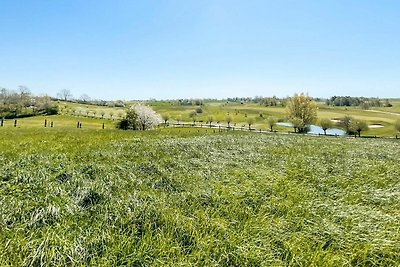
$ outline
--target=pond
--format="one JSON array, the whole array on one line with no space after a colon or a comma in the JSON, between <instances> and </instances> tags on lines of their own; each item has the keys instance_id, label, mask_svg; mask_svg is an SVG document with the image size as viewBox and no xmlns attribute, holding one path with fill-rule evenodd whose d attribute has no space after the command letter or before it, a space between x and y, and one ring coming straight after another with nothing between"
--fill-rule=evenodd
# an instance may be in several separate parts
<instances>
[{"instance_id":1,"label":"pond","mask_svg":"<svg viewBox=\"0 0 400 267\"><path fill-rule=\"evenodd\" d=\"M323 129L319 126L315 125L309 125L309 129L307 133L310 134L324 134L324 133ZM346 134L347 133L343 130L335 128L331 128L333 129L329 129L326 131L327 135L339 135L341 136ZM293 127L293 124L289 122L278 122L277 125L287 127Z\"/></svg>"}]
</instances>

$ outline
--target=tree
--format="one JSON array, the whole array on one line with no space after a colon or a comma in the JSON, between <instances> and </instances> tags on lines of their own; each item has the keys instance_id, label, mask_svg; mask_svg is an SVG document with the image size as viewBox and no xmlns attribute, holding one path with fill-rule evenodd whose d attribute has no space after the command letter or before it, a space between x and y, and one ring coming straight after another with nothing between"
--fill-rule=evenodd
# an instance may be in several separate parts
<instances>
[{"instance_id":1,"label":"tree","mask_svg":"<svg viewBox=\"0 0 400 267\"><path fill-rule=\"evenodd\" d=\"M85 103L90 101L91 100L90 97L86 94L84 94L80 96L80 100L84 102Z\"/></svg>"},{"instance_id":2,"label":"tree","mask_svg":"<svg viewBox=\"0 0 400 267\"><path fill-rule=\"evenodd\" d=\"M322 118L321 120L320 118L319 124L323 130L325 135L326 135L327 128L328 129L329 129L333 127L333 124L331 120L326 118Z\"/></svg>"},{"instance_id":3,"label":"tree","mask_svg":"<svg viewBox=\"0 0 400 267\"><path fill-rule=\"evenodd\" d=\"M275 126L277 121L276 120L276 119L272 117L268 117L267 122L267 123L270 128L271 133L273 131L273 127Z\"/></svg>"},{"instance_id":4,"label":"tree","mask_svg":"<svg viewBox=\"0 0 400 267\"><path fill-rule=\"evenodd\" d=\"M305 128L305 126L303 122L300 118L295 118L291 119L291 122L293 126L295 132L304 132Z\"/></svg>"},{"instance_id":5,"label":"tree","mask_svg":"<svg viewBox=\"0 0 400 267\"><path fill-rule=\"evenodd\" d=\"M193 124L196 124L197 119L197 115L196 111L192 111L189 115L190 119L191 117L193 121Z\"/></svg>"},{"instance_id":6,"label":"tree","mask_svg":"<svg viewBox=\"0 0 400 267\"><path fill-rule=\"evenodd\" d=\"M351 128L352 132L357 132L359 137L361 136L361 131L363 131L368 130L368 126L366 122L362 120L352 120L351 123Z\"/></svg>"},{"instance_id":7,"label":"tree","mask_svg":"<svg viewBox=\"0 0 400 267\"><path fill-rule=\"evenodd\" d=\"M109 114L111 119L113 119L114 112L112 111L110 111Z\"/></svg>"},{"instance_id":8,"label":"tree","mask_svg":"<svg viewBox=\"0 0 400 267\"><path fill-rule=\"evenodd\" d=\"M128 129L141 130L148 130L153 128L158 125L161 121L161 118L159 114L158 114L153 110L149 107L141 104L137 104L135 105L130 107L130 108L127 112L125 118L127 126ZM124 127L119 127L122 128Z\"/></svg>"},{"instance_id":9,"label":"tree","mask_svg":"<svg viewBox=\"0 0 400 267\"><path fill-rule=\"evenodd\" d=\"M101 111L102 120L103 118L104 120L104 116L106 112L105 111Z\"/></svg>"},{"instance_id":10,"label":"tree","mask_svg":"<svg viewBox=\"0 0 400 267\"><path fill-rule=\"evenodd\" d=\"M228 128L230 128L230 125L232 121L232 118L229 114L226 118L227 124L228 124Z\"/></svg>"},{"instance_id":11,"label":"tree","mask_svg":"<svg viewBox=\"0 0 400 267\"><path fill-rule=\"evenodd\" d=\"M66 89L62 89L58 94L58 98L59 98L65 101L70 100L72 98L72 94L70 90Z\"/></svg>"},{"instance_id":12,"label":"tree","mask_svg":"<svg viewBox=\"0 0 400 267\"><path fill-rule=\"evenodd\" d=\"M395 122L394 126L397 131L400 132L400 119L399 119Z\"/></svg>"},{"instance_id":13,"label":"tree","mask_svg":"<svg viewBox=\"0 0 400 267\"><path fill-rule=\"evenodd\" d=\"M249 125L249 130L251 130L251 125L255 124L254 123L254 119L252 118L248 118L247 121L248 127Z\"/></svg>"},{"instance_id":14,"label":"tree","mask_svg":"<svg viewBox=\"0 0 400 267\"><path fill-rule=\"evenodd\" d=\"M345 129L348 134L349 134L353 133L350 131L352 130L351 127L351 121L354 119L350 116L346 115L346 116L342 118L341 123L341 124Z\"/></svg>"},{"instance_id":15,"label":"tree","mask_svg":"<svg viewBox=\"0 0 400 267\"><path fill-rule=\"evenodd\" d=\"M213 116L208 116L207 120L209 124L210 129L211 128L213 120Z\"/></svg>"},{"instance_id":16,"label":"tree","mask_svg":"<svg viewBox=\"0 0 400 267\"><path fill-rule=\"evenodd\" d=\"M168 120L169 122L170 116L169 114L164 114L163 113L162 118L164 122L164 125L167 125Z\"/></svg>"},{"instance_id":17,"label":"tree","mask_svg":"<svg viewBox=\"0 0 400 267\"><path fill-rule=\"evenodd\" d=\"M301 93L300 95L296 94L290 99L287 105L287 114L289 119L293 124L293 119L298 124L297 128L299 132L305 131L305 127L315 122L317 118L317 106L315 102L307 95ZM301 121L301 123L297 122Z\"/></svg>"}]
</instances>

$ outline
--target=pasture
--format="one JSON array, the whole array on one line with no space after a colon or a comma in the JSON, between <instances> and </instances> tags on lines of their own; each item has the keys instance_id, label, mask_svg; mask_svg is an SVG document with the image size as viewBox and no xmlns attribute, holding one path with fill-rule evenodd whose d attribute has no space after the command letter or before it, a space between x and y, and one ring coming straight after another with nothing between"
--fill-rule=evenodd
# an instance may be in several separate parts
<instances>
[{"instance_id":1,"label":"pasture","mask_svg":"<svg viewBox=\"0 0 400 267\"><path fill-rule=\"evenodd\" d=\"M227 116L231 116L232 120L231 125L235 125L238 127L246 127L248 118L252 118L254 121L253 128L266 130L269 129L267 122L267 117L273 117L280 121L286 121L286 112L285 107L266 107L258 104L248 103L244 104L220 101L205 101L203 106L185 105L181 105L176 101L160 101L156 102L145 102L161 115L168 114L172 123L181 122L188 123L193 122L193 118L189 114L197 108L201 108L201 113L196 114L196 122L199 124L205 124L210 116L213 118L213 124L218 123L223 126L227 125L226 120ZM375 136L394 137L397 133L393 126L394 122L400 118L400 101L393 99L392 101L393 107L372 108L369 110L364 110L359 107L336 107L326 106L324 102L318 102L318 118L339 119L347 115L360 120L364 120L369 124L378 124L383 127L377 128L371 128L363 132L362 135ZM125 108L95 106L61 102L59 105L61 114L68 116L88 118L101 118L103 113L104 120L117 120L125 115ZM276 130L285 132L294 130L290 127L276 126ZM129 102L128 106L135 103L136 102ZM337 129L341 126L335 126Z\"/></svg>"},{"instance_id":2,"label":"pasture","mask_svg":"<svg viewBox=\"0 0 400 267\"><path fill-rule=\"evenodd\" d=\"M109 128L102 130L98 127L99 119L89 119L95 124L78 130L74 126L76 120L59 117L66 125L53 128L35 127L0 127L0 266L398 266L400 262L400 195L399 140L374 140L228 132L216 133L202 129L161 129L143 132L122 131Z\"/></svg>"}]
</instances>

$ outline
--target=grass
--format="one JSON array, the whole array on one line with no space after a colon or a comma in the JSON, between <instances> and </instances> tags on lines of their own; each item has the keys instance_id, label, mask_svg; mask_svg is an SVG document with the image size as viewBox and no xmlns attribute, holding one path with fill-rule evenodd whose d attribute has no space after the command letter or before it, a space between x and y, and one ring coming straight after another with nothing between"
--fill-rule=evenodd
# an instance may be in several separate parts
<instances>
[{"instance_id":1,"label":"grass","mask_svg":"<svg viewBox=\"0 0 400 267\"><path fill-rule=\"evenodd\" d=\"M233 118L232 125L239 127L247 127L247 122L248 118L254 118L253 128L266 130L269 129L266 119L271 116L280 121L287 121L285 107L267 107L257 104L247 103L243 104L237 103L228 103L221 101L206 101L204 106L202 106L202 112L195 117L198 123L206 123L211 115L214 123L218 122L222 125L226 125L226 118L228 115ZM396 99L391 99L392 107L371 108L371 110L364 110L359 107L334 107L326 106L324 102L318 102L318 118L323 118L334 119L341 118L347 115L351 116L357 119L364 120L369 124L380 124L385 127L379 128L371 128L364 132L363 135L374 136L394 137L397 133L393 126L395 121L400 119L400 101ZM100 119L104 111L104 119L108 121L113 121L110 119L118 119L126 113L124 108L109 107L89 105L85 105L74 103L65 103L61 101L59 104L61 114L67 117L72 115L76 118L85 118L89 119L94 118ZM169 114L171 123L178 121L187 123L194 121L188 115L195 110L197 106L184 106L180 105L175 101L160 101L158 102L147 102L155 111L161 114ZM275 126L276 130L285 132L294 130L290 127ZM334 127L340 128L339 125ZM109 116L113 113L113 117Z\"/></svg>"},{"instance_id":2,"label":"grass","mask_svg":"<svg viewBox=\"0 0 400 267\"><path fill-rule=\"evenodd\" d=\"M66 121L66 126L47 129L42 127L0 128L0 266L9 266L398 266L400 262L400 193L400 159L398 155L400 144L397 140L374 140L259 134L241 132L217 133L200 129L164 129L148 132L130 132L107 129L69 127Z\"/></svg>"}]
</instances>

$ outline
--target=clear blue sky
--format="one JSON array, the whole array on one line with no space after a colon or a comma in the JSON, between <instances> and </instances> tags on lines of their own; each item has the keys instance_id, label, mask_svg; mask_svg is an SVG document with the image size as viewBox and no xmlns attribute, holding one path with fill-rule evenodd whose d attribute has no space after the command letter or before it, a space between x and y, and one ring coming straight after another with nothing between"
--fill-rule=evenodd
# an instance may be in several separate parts
<instances>
[{"instance_id":1,"label":"clear blue sky","mask_svg":"<svg viewBox=\"0 0 400 267\"><path fill-rule=\"evenodd\" d=\"M157 99L247 96L286 96L298 92L307 92L312 96L326 97L336 95L400 97L400 1L378 0L241 0L147 0L143 1L125 0L0 0L0 86L15 90L20 85L27 85L34 94L46 93L54 96L60 89L67 88L77 97L85 93L93 98L112 99Z\"/></svg>"}]
</instances>

